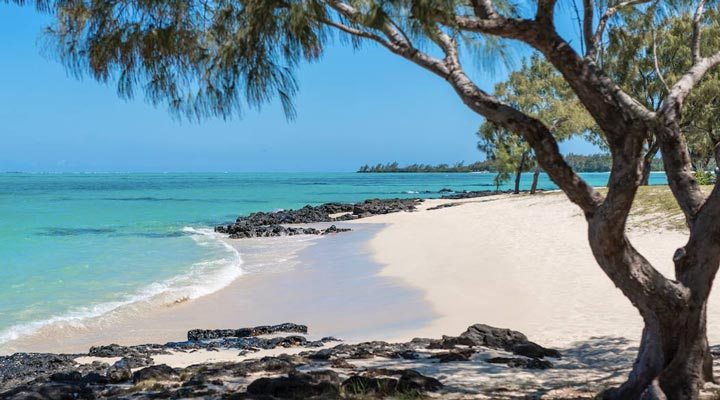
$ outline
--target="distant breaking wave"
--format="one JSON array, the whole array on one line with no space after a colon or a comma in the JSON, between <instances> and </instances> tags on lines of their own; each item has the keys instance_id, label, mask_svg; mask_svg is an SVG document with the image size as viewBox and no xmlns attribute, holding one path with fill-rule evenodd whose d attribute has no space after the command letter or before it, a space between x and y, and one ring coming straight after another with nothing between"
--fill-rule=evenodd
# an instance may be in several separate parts
<instances>
[{"instance_id":1,"label":"distant breaking wave","mask_svg":"<svg viewBox=\"0 0 720 400\"><path fill-rule=\"evenodd\" d=\"M188 272L160 282L154 282L119 300L78 308L62 314L41 320L14 325L0 332L0 344L6 343L34 333L44 328L54 325L81 327L90 319L99 318L132 305L145 302L149 304L166 305L181 301L192 300L221 290L243 274L241 255L237 250L223 240L222 236L209 229L198 229L190 227L183 227L182 232L192 238L195 243L201 246L216 248L225 252L227 256L217 259L195 263Z\"/></svg>"}]
</instances>

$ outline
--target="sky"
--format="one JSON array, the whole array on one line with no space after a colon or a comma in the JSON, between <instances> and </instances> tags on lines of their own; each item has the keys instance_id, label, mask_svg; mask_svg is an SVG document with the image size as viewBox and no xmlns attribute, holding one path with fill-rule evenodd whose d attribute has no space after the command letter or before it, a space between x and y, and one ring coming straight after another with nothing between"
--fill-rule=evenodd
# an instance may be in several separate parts
<instances>
[{"instance_id":1,"label":"sky","mask_svg":"<svg viewBox=\"0 0 720 400\"><path fill-rule=\"evenodd\" d=\"M301 92L295 99L297 118L288 122L277 102L256 110L246 110L242 117L230 120L210 119L199 123L176 120L161 106L154 108L140 96L128 101L119 99L114 84L102 84L89 79L79 80L67 74L63 66L43 50L41 34L49 19L30 8L0 3L0 171L57 172L262 172L354 171L361 165L396 161L401 164L473 162L484 158L476 148L476 132L483 119L466 108L447 84L428 72L378 47L369 45L357 50L338 44L329 47L320 62L302 65L297 74ZM483 89L491 91L494 85L505 78L509 72L501 68L493 72L470 66L473 77ZM585 154L598 152L593 146L579 139L561 145L561 151ZM558 29L572 35L570 20L560 15ZM517 65L527 52L518 48L514 57Z\"/></svg>"}]
</instances>

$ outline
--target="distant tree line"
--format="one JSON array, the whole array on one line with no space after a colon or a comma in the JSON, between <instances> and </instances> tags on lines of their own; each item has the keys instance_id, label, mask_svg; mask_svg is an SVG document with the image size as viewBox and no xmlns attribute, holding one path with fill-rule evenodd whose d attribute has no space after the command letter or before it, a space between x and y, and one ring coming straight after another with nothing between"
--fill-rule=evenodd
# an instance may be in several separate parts
<instances>
[{"instance_id":1,"label":"distant tree line","mask_svg":"<svg viewBox=\"0 0 720 400\"><path fill-rule=\"evenodd\" d=\"M571 167L581 172L607 172L610 170L612 162L610 154L577 155L575 154L568 154L566 157L567 162L571 165ZM661 158L656 157L651 161L650 165L652 171L664 171Z\"/></svg>"},{"instance_id":2,"label":"distant tree line","mask_svg":"<svg viewBox=\"0 0 720 400\"><path fill-rule=\"evenodd\" d=\"M430 173L445 172L449 173L462 172L495 172L493 163L488 161L479 161L471 164L466 164L463 162L452 164L440 164L436 165L424 164L413 164L404 166L400 166L397 162L383 164L379 164L372 166L368 165L364 165L356 172L365 173L419 173L426 172Z\"/></svg>"},{"instance_id":3,"label":"distant tree line","mask_svg":"<svg viewBox=\"0 0 720 400\"><path fill-rule=\"evenodd\" d=\"M497 163L492 160L485 160L466 164L463 162L452 164L439 164L435 165L425 164L412 164L404 166L400 166L398 162L393 162L384 164L368 165L364 165L356 172L363 173L453 173L484 172L498 173L498 168ZM609 172L612 163L610 154L604 154L582 155L569 153L565 157L566 161L575 170L579 172ZM657 158L652 161L652 170L657 171L663 171L661 158ZM528 172L532 170L532 165L527 164L522 172Z\"/></svg>"}]
</instances>

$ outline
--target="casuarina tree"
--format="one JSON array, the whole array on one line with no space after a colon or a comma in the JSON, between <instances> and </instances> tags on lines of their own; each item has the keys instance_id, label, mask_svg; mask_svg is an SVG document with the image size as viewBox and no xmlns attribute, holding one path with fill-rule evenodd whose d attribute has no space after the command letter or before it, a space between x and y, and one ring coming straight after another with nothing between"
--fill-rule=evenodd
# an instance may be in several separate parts
<instances>
[{"instance_id":1,"label":"casuarina tree","mask_svg":"<svg viewBox=\"0 0 720 400\"><path fill-rule=\"evenodd\" d=\"M119 94L130 98L140 89L153 104L167 104L172 111L195 118L211 116L230 117L246 105L260 105L276 95L291 115L291 99L297 88L292 71L301 61L320 59L328 41L338 34L355 47L369 41L442 79L455 91L463 105L495 125L524 138L542 168L584 214L592 254L605 273L637 309L645 323L636 362L625 384L604 393L607 398L656 398L685 399L697 397L703 383L712 380L711 356L706 335L707 300L720 262L720 190L715 188L706 197L695 178L683 129L683 103L707 73L720 64L720 54L708 51L706 30L718 23L715 3L649 0L600 1L584 0L576 7L582 31L580 44L573 45L556 30L556 0L542 0L517 6L502 0L80 0L46 1L36 5L54 15L54 23L48 29L47 40L70 70L103 81L117 80ZM506 41L519 42L535 50L557 70L595 122L609 148L613 161L606 195L599 193L570 168L558 149L558 141L552 126L483 90L468 74L468 65L477 59L465 54L477 48L499 48ZM652 13L658 26L668 14L688 21L682 33L688 68L668 81L661 106L654 110L628 93L604 69L601 61L606 49L608 28L623 29L633 11ZM674 253L675 276L663 276L631 243L626 234L626 221L643 176L644 159L650 137L657 138L669 186L687 221L690 239Z\"/></svg>"}]
</instances>

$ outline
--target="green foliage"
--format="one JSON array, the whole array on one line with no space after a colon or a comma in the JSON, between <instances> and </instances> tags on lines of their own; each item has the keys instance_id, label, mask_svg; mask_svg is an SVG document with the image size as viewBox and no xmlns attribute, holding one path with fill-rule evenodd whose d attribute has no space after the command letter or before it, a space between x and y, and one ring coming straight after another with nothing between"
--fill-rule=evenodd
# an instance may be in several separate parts
<instances>
[{"instance_id":1,"label":"green foliage","mask_svg":"<svg viewBox=\"0 0 720 400\"><path fill-rule=\"evenodd\" d=\"M699 170L695 172L695 178L697 181L699 185L714 185L716 180L715 176L712 172L701 170Z\"/></svg>"},{"instance_id":2,"label":"green foliage","mask_svg":"<svg viewBox=\"0 0 720 400\"><path fill-rule=\"evenodd\" d=\"M510 74L508 80L495 86L495 93L497 97L523 112L541 120L552 130L556 139L561 141L575 135L582 135L588 138L599 137L594 122L562 77L551 64L534 54L529 61L524 61L520 69ZM509 173L516 170L529 168L536 163L533 156L533 151L523 138L490 122L484 122L478 132L479 139L478 148L493 164L495 170L500 174Z\"/></svg>"},{"instance_id":3,"label":"green foliage","mask_svg":"<svg viewBox=\"0 0 720 400\"><path fill-rule=\"evenodd\" d=\"M667 91L664 81L669 84L676 82L691 66L690 43L692 39L692 20L694 10L681 7L671 11L659 9L657 5L644 9L630 9L621 13L622 24L617 24L608 30L608 44L601 60L602 68L627 91L651 110L659 110ZM693 90L683 104L681 128L685 135L696 170L707 168L714 155L720 141L720 78L718 69L709 72ZM705 24L701 37L704 56L720 51L720 26L716 23ZM707 9L704 18L708 21L717 21L720 17L717 7ZM655 138L647 138L651 143Z\"/></svg>"}]
</instances>

